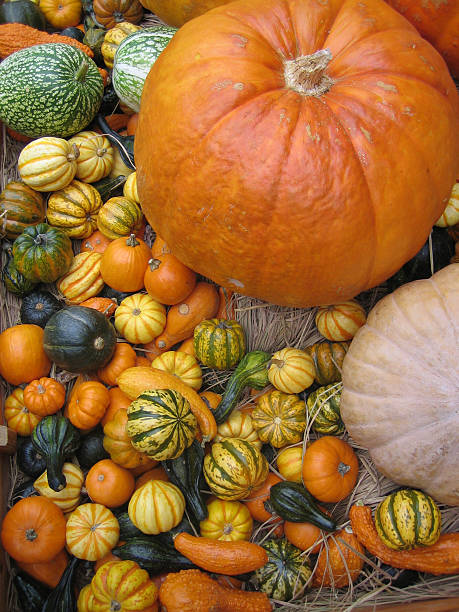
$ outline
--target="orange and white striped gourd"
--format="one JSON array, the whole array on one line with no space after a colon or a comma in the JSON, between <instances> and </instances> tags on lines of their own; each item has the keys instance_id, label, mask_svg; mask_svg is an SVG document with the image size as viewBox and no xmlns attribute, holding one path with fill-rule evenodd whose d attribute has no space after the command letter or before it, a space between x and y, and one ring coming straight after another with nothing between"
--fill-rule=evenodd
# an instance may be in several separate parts
<instances>
[{"instance_id":1,"label":"orange and white striped gourd","mask_svg":"<svg viewBox=\"0 0 459 612\"><path fill-rule=\"evenodd\" d=\"M366 321L366 314L364 309L359 303L354 300L347 301L328 306L324 306L319 308L316 314L315 321L318 331L327 339L333 341L343 341L352 339L360 327L364 325Z\"/></svg>"}]
</instances>

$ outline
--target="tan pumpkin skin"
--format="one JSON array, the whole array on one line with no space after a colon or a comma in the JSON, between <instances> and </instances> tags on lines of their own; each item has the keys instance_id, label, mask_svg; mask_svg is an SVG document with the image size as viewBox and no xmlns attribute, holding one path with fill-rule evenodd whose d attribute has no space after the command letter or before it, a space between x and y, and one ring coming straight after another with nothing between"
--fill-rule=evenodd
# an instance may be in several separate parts
<instances>
[{"instance_id":1,"label":"tan pumpkin skin","mask_svg":"<svg viewBox=\"0 0 459 612\"><path fill-rule=\"evenodd\" d=\"M303 307L329 304L348 299L386 279L419 250L442 211L455 180L459 162L459 95L442 59L403 17L379 0L332 0L325 2L286 0L250 0L217 8L185 24L150 71L143 90L135 148L139 195L147 219L185 265L226 288L274 303ZM283 73L297 55L307 56L327 48L333 57L324 71L333 82L326 94L298 94ZM430 130L432 113L440 118ZM202 31L213 33L203 42ZM438 164L438 151L442 152L442 164ZM410 169L402 176L398 168Z\"/></svg>"},{"instance_id":2,"label":"tan pumpkin skin","mask_svg":"<svg viewBox=\"0 0 459 612\"><path fill-rule=\"evenodd\" d=\"M367 324L356 335L343 362L343 387L340 409L346 428L356 443L368 449L378 470L397 483L419 489L432 496L434 500L453 505L459 505L459 491L457 475L459 471L459 455L456 448L459 435L457 368L459 357L457 336L459 305L459 264L451 264L438 272L430 279L415 281L404 285L378 302L369 315ZM366 401L361 401L363 393Z\"/></svg>"}]
</instances>

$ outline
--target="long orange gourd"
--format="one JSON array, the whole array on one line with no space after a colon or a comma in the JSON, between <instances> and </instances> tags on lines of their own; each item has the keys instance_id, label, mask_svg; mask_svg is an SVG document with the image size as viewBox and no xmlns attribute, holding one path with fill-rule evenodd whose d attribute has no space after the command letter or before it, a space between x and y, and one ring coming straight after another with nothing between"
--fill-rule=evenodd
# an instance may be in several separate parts
<instances>
[{"instance_id":1,"label":"long orange gourd","mask_svg":"<svg viewBox=\"0 0 459 612\"><path fill-rule=\"evenodd\" d=\"M385 563L397 568L407 569L429 573L435 575L459 573L459 532L442 534L434 545L416 548L409 550L394 550L386 546L379 537L374 524L370 507L354 503L350 510L349 515L353 532L360 542L367 550Z\"/></svg>"},{"instance_id":2,"label":"long orange gourd","mask_svg":"<svg viewBox=\"0 0 459 612\"><path fill-rule=\"evenodd\" d=\"M265 565L268 561L268 556L266 550L257 544L245 541L225 541L193 536L187 533L183 532L177 535L174 540L174 545L177 550L199 567L209 572L232 576L254 571Z\"/></svg>"},{"instance_id":3,"label":"long orange gourd","mask_svg":"<svg viewBox=\"0 0 459 612\"><path fill-rule=\"evenodd\" d=\"M4 58L21 49L40 44L51 43L59 43L68 44L77 48L84 52L87 56L93 58L95 53L87 46L81 43L75 39L57 34L50 34L44 31L41 31L27 25L16 23L7 23L5 24L0 24L0 58Z\"/></svg>"},{"instance_id":4,"label":"long orange gourd","mask_svg":"<svg viewBox=\"0 0 459 612\"><path fill-rule=\"evenodd\" d=\"M272 608L266 593L235 590L224 587L204 573L198 570L183 570L177 573L169 573L160 587L159 596L162 605L170 612L218 612L269 612Z\"/></svg>"},{"instance_id":5,"label":"long orange gourd","mask_svg":"<svg viewBox=\"0 0 459 612\"><path fill-rule=\"evenodd\" d=\"M126 395L132 399L136 399L143 391L154 389L172 389L179 392L189 401L191 410L197 419L200 430L205 440L208 441L214 438L217 432L217 427L214 416L209 408L206 404L192 388L175 376L166 372L154 368L141 366L126 369L118 376L117 381L118 386Z\"/></svg>"}]
</instances>

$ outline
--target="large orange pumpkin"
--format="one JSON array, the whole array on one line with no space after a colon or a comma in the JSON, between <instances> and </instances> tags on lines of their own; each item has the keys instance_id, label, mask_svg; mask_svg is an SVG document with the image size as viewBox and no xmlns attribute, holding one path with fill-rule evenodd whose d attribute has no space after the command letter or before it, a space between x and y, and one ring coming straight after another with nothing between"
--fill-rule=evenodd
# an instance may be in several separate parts
<instances>
[{"instance_id":1,"label":"large orange pumpkin","mask_svg":"<svg viewBox=\"0 0 459 612\"><path fill-rule=\"evenodd\" d=\"M459 169L459 95L441 57L407 20L381 0L241 0L213 10L185 24L152 67L144 87L135 146L139 196L147 219L184 264L229 289L279 304L301 306L321 305L344 301L388 278L419 250L443 210Z\"/></svg>"},{"instance_id":2,"label":"large orange pumpkin","mask_svg":"<svg viewBox=\"0 0 459 612\"><path fill-rule=\"evenodd\" d=\"M459 3L455 0L408 0L386 0L388 4L405 16L416 28L443 56L453 76L459 79Z\"/></svg>"},{"instance_id":3,"label":"large orange pumpkin","mask_svg":"<svg viewBox=\"0 0 459 612\"><path fill-rule=\"evenodd\" d=\"M141 0L141 4L147 9L154 13L163 20L167 24L178 28L191 19L196 17L206 12L211 9L221 5L226 4L232 0Z\"/></svg>"}]
</instances>

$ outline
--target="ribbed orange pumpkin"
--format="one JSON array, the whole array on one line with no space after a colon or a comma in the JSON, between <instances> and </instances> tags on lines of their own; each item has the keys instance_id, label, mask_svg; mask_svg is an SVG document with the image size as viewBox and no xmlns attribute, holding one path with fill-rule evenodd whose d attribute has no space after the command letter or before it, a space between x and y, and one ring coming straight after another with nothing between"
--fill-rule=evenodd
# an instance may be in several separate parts
<instances>
[{"instance_id":1,"label":"ribbed orange pumpkin","mask_svg":"<svg viewBox=\"0 0 459 612\"><path fill-rule=\"evenodd\" d=\"M323 2L288 0L248 0L215 9L184 24L150 71L144 87L135 144L139 196L147 219L185 265L227 288L277 304L309 306L342 302L388 278L419 250L444 207L459 169L459 95L442 59L403 17L382 1L338 0Z\"/></svg>"},{"instance_id":2,"label":"ribbed orange pumpkin","mask_svg":"<svg viewBox=\"0 0 459 612\"><path fill-rule=\"evenodd\" d=\"M413 24L423 37L429 41L442 54L454 78L459 78L459 5L457 0L432 0L428 1L410 0L386 0L388 4L398 11Z\"/></svg>"},{"instance_id":3,"label":"ribbed orange pumpkin","mask_svg":"<svg viewBox=\"0 0 459 612\"><path fill-rule=\"evenodd\" d=\"M191 19L196 17L211 9L227 3L231 0L141 0L141 4L146 8L155 14L168 24L178 28Z\"/></svg>"},{"instance_id":4,"label":"ribbed orange pumpkin","mask_svg":"<svg viewBox=\"0 0 459 612\"><path fill-rule=\"evenodd\" d=\"M100 504L85 503L79 506L72 512L68 519L66 529L66 541L69 552L76 557L90 561L94 561L100 559L112 549L118 541L119 535L119 525L117 519L109 509Z\"/></svg>"}]
</instances>

